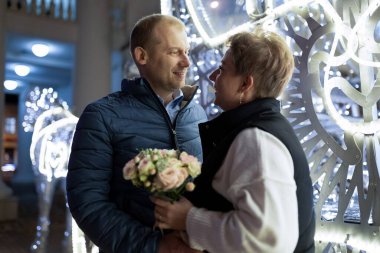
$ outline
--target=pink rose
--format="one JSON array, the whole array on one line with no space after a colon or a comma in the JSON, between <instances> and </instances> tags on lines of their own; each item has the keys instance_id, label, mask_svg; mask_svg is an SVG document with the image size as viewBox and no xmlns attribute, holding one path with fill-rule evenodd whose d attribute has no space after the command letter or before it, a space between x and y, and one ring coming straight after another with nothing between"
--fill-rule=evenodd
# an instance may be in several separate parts
<instances>
[{"instance_id":1,"label":"pink rose","mask_svg":"<svg viewBox=\"0 0 380 253\"><path fill-rule=\"evenodd\" d=\"M174 167L170 166L165 169L159 173L158 174L156 178L156 184L158 189L162 189L166 191L177 188L177 187L181 186L188 176L188 173L186 169L181 167Z\"/></svg>"},{"instance_id":2,"label":"pink rose","mask_svg":"<svg viewBox=\"0 0 380 253\"><path fill-rule=\"evenodd\" d=\"M124 179L128 180L136 177L137 175L137 167L135 165L135 161L136 160L132 159L131 160L127 162L123 168L123 175Z\"/></svg>"}]
</instances>

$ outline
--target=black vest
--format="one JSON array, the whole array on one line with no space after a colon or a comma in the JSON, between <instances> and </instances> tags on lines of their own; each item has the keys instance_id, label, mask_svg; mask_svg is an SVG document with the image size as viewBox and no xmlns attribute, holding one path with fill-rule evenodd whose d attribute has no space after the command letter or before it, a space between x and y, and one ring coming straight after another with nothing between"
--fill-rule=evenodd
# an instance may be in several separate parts
<instances>
[{"instance_id":1,"label":"black vest","mask_svg":"<svg viewBox=\"0 0 380 253\"><path fill-rule=\"evenodd\" d=\"M204 159L201 175L195 181L196 187L194 191L186 195L195 206L202 207L215 211L221 211L225 212L234 209L231 203L218 193L212 187L212 181L214 176L222 164L225 157L232 142L241 131L247 128L256 127L265 131L277 137L288 149L292 157L294 165L294 177L297 187L296 193L298 202L299 224L299 237L297 246L294 252L305 252L310 253L315 251L314 245L315 219L313 208L313 195L308 163L304 152L300 143L291 126L284 116L280 112L280 105L278 100L266 98L257 100L229 111L224 112L218 117L208 122L199 125Z\"/></svg>"}]
</instances>

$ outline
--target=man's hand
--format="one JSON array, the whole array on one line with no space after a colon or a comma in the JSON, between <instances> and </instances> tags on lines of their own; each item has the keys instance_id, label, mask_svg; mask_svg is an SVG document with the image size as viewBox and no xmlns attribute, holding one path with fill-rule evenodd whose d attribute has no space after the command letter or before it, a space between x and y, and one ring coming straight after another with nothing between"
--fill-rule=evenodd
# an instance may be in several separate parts
<instances>
[{"instance_id":1,"label":"man's hand","mask_svg":"<svg viewBox=\"0 0 380 253\"><path fill-rule=\"evenodd\" d=\"M180 237L179 237L173 233L169 233L171 234L164 235L161 240L159 244L159 253L201 253L201 251L198 251L191 248L182 241Z\"/></svg>"}]
</instances>

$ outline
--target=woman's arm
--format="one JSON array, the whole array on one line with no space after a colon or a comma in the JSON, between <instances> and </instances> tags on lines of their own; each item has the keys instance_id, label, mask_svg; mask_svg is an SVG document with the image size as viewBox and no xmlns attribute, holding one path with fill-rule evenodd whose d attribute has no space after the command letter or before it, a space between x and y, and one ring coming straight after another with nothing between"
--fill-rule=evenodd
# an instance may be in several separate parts
<instances>
[{"instance_id":1,"label":"woman's arm","mask_svg":"<svg viewBox=\"0 0 380 253\"><path fill-rule=\"evenodd\" d=\"M278 139L264 131L255 128L245 130L238 135L232 144L221 167L215 176L213 183L215 190L221 194L233 204L235 210L225 213L209 211L205 209L193 208L188 212L186 226L190 244L193 248L204 249L211 252L293 252L298 239L298 217L296 191L296 185L294 179L294 171L292 159L288 150Z\"/></svg>"}]
</instances>

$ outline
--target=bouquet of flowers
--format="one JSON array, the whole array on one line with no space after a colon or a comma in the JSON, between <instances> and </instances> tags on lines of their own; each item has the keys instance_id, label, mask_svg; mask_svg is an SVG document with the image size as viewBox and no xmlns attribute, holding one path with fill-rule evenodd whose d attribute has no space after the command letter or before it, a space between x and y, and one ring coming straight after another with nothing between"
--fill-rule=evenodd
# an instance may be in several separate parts
<instances>
[{"instance_id":1,"label":"bouquet of flowers","mask_svg":"<svg viewBox=\"0 0 380 253\"><path fill-rule=\"evenodd\" d=\"M201 170L201 165L197 158L184 152L182 152L178 155L177 151L164 149L146 149L141 151L138 155L126 163L123 169L123 175L126 180L130 180L135 186L145 188L153 194L166 197L173 201L178 201L185 190L190 191L194 189L193 179L199 175Z\"/></svg>"}]
</instances>

